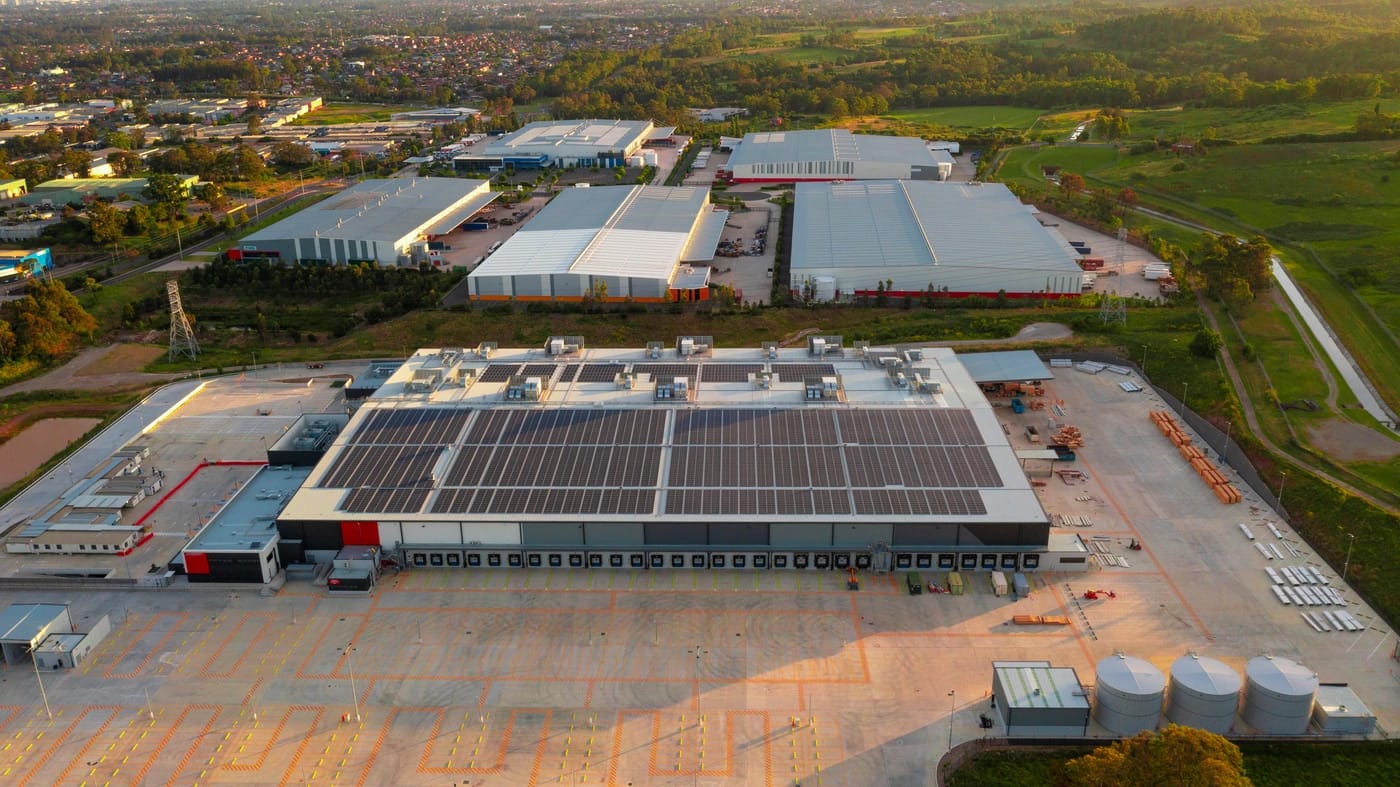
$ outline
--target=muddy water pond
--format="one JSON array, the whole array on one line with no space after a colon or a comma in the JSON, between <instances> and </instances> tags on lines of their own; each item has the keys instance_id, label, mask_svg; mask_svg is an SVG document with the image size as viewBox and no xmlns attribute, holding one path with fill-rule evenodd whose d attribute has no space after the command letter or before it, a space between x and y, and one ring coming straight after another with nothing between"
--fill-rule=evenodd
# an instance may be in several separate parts
<instances>
[{"instance_id":1,"label":"muddy water pond","mask_svg":"<svg viewBox=\"0 0 1400 787\"><path fill-rule=\"evenodd\" d=\"M0 489L5 488L25 477L99 424L102 420L95 418L51 418L37 421L9 440L0 445Z\"/></svg>"}]
</instances>

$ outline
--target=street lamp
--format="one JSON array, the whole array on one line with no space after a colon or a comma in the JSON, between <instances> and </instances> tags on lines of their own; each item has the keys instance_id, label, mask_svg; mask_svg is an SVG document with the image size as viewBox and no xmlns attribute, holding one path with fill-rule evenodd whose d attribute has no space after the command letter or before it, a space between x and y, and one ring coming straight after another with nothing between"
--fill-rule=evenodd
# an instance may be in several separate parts
<instances>
[{"instance_id":1,"label":"street lamp","mask_svg":"<svg viewBox=\"0 0 1400 787\"><path fill-rule=\"evenodd\" d=\"M1183 382L1183 395L1182 400L1183 410L1189 409L1188 401L1189 387L1189 381Z\"/></svg>"},{"instance_id":2,"label":"street lamp","mask_svg":"<svg viewBox=\"0 0 1400 787\"><path fill-rule=\"evenodd\" d=\"M1342 576L1342 581L1345 582L1348 574L1350 560L1355 541L1355 534L1347 533L1349 539L1349 544L1344 564L1344 568Z\"/></svg>"},{"instance_id":3,"label":"street lamp","mask_svg":"<svg viewBox=\"0 0 1400 787\"><path fill-rule=\"evenodd\" d=\"M955 710L955 689L949 691L948 695L950 698L950 710L948 722L948 751L951 751L953 743L953 718Z\"/></svg>"},{"instance_id":4,"label":"street lamp","mask_svg":"<svg viewBox=\"0 0 1400 787\"><path fill-rule=\"evenodd\" d=\"M1225 440L1222 449L1222 461L1228 465L1228 456L1230 444L1230 437L1232 425L1231 421L1227 420L1225 435Z\"/></svg>"},{"instance_id":5,"label":"street lamp","mask_svg":"<svg viewBox=\"0 0 1400 787\"><path fill-rule=\"evenodd\" d=\"M1148 356L1148 345L1142 345L1144 351L1143 355L1143 359L1141 365L1141 373L1145 376L1147 360Z\"/></svg>"},{"instance_id":6,"label":"street lamp","mask_svg":"<svg viewBox=\"0 0 1400 787\"><path fill-rule=\"evenodd\" d=\"M352 701L356 722L361 721L361 716L358 704L358 697L354 675L352 653L354 649L352 644L347 644L342 651L346 657L352 694Z\"/></svg>"},{"instance_id":7,"label":"street lamp","mask_svg":"<svg viewBox=\"0 0 1400 787\"><path fill-rule=\"evenodd\" d=\"M1282 517L1286 519L1287 517L1287 513L1283 505L1283 496L1288 474L1286 470L1281 470L1282 475L1277 502L1279 507L1279 512Z\"/></svg>"},{"instance_id":8,"label":"street lamp","mask_svg":"<svg viewBox=\"0 0 1400 787\"><path fill-rule=\"evenodd\" d=\"M42 675L40 671L34 651L36 646L31 646L29 650L33 664L41 696L46 713L49 720L53 720L53 715L42 679Z\"/></svg>"}]
</instances>

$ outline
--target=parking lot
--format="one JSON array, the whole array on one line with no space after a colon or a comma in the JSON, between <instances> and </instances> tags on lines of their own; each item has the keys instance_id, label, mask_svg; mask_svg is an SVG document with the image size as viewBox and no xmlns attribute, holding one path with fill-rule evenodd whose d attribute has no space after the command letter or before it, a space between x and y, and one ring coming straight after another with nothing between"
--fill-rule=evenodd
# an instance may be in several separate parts
<instances>
[{"instance_id":1,"label":"parking lot","mask_svg":"<svg viewBox=\"0 0 1400 787\"><path fill-rule=\"evenodd\" d=\"M1293 534L1241 484L1243 504L1221 505L1146 416L1162 406L1149 392L1125 393L1117 383L1134 378L1057 369L1040 410L996 410L1020 448L1025 425L1077 424L1086 442L1072 466L1088 478L1067 483L1052 475L1039 490L1047 510L1087 524L1074 530L1128 563L1083 574L1031 574L1032 593L1019 601L993 595L986 573L967 574L967 594L907 596L900 575L863 575L858 593L836 572L517 569L492 571L420 570L388 575L374 596L333 596L304 580L292 580L272 597L242 586L185 586L146 592L64 591L79 626L110 613L115 631L79 669L43 675L53 720L42 710L35 673L25 665L6 669L0 731L0 781L17 784L605 784L620 785L926 785L947 743L981 736L993 660L1047 659L1093 684L1095 663L1119 650L1165 667L1188 650L1215 657L1238 669L1263 652L1299 660L1326 682L1349 682L1388 728L1400 722L1392 662L1394 634L1360 603L1349 609L1371 628L1361 633L1317 633L1269 592L1264 560L1236 526L1246 521L1260 534L1271 520L1288 540ZM265 373L259 380L221 380L149 435L153 460L175 472L201 457L257 457L263 434L279 429L297 406L333 406L331 390ZM184 488L167 503L172 530L220 498L229 479L210 476L212 486ZM1070 626L1014 626L1011 615L1065 615ZM9 591L3 601L55 601L52 592ZM1112 590L1117 598L1084 599L1090 589Z\"/></svg>"}]
</instances>

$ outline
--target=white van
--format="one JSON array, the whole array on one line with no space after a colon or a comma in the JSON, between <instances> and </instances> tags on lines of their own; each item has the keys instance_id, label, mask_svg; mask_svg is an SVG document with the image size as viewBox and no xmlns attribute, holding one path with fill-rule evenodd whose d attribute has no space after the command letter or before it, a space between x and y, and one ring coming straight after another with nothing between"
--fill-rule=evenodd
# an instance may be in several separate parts
<instances>
[{"instance_id":1,"label":"white van","mask_svg":"<svg viewBox=\"0 0 1400 787\"><path fill-rule=\"evenodd\" d=\"M486 254L489 255L493 253L497 250L503 245L503 241L497 241L492 244L487 250Z\"/></svg>"}]
</instances>

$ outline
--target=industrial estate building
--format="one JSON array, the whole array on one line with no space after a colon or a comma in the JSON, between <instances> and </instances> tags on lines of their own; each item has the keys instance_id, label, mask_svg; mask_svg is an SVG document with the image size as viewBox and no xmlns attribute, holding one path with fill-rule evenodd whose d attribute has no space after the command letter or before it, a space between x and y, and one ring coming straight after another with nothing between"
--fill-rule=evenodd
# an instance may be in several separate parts
<instances>
[{"instance_id":1,"label":"industrial estate building","mask_svg":"<svg viewBox=\"0 0 1400 787\"><path fill-rule=\"evenodd\" d=\"M541 350L420 350L379 386L344 427L327 422L322 433L333 432L323 457L288 501L261 474L247 486L277 498L276 528L282 564L331 561L346 546L374 546L412 566L485 568L534 566L662 568L1086 570L1084 544L1051 553L1049 521L989 403L949 348L843 350L839 337L811 337L807 349L714 350L708 337L680 337L669 351L657 341L644 350L585 349L578 337L555 337ZM274 534L268 528L255 541L262 547Z\"/></svg>"},{"instance_id":2,"label":"industrial estate building","mask_svg":"<svg viewBox=\"0 0 1400 787\"><path fill-rule=\"evenodd\" d=\"M455 169L460 172L535 169L550 167L609 167L624 166L636 155L647 141L655 136L669 136L674 129L659 129L649 121L609 120L560 120L529 123L518 130L476 147L473 153L458 156L453 159Z\"/></svg>"},{"instance_id":3,"label":"industrial estate building","mask_svg":"<svg viewBox=\"0 0 1400 787\"><path fill-rule=\"evenodd\" d=\"M476 300L578 301L587 297L611 301L657 302L707 299L710 267L687 264L712 261L728 214L711 207L707 188L637 185L564 190L469 275L469 296Z\"/></svg>"},{"instance_id":4,"label":"industrial estate building","mask_svg":"<svg viewBox=\"0 0 1400 787\"><path fill-rule=\"evenodd\" d=\"M736 183L781 183L844 180L942 180L951 176L951 162L937 158L920 138L854 134L842 129L749 133L735 144L726 168L718 174L721 179Z\"/></svg>"},{"instance_id":5,"label":"industrial estate building","mask_svg":"<svg viewBox=\"0 0 1400 787\"><path fill-rule=\"evenodd\" d=\"M365 181L242 239L229 255L237 259L259 257L283 262L316 261L342 264L370 262L382 265L415 265L433 261L428 242L435 236L451 233L498 197L486 181L449 178L414 178Z\"/></svg>"},{"instance_id":6,"label":"industrial estate building","mask_svg":"<svg viewBox=\"0 0 1400 787\"><path fill-rule=\"evenodd\" d=\"M46 181L38 184L26 194L20 197L20 201L29 205L46 205L59 206L69 204L81 204L94 199L100 199L112 201L141 200L147 184L147 178L67 178ZM188 197L198 180L197 176L179 176L181 189Z\"/></svg>"},{"instance_id":7,"label":"industrial estate building","mask_svg":"<svg viewBox=\"0 0 1400 787\"><path fill-rule=\"evenodd\" d=\"M25 250L0 250L0 282L38 275L52 268L52 254L49 248Z\"/></svg>"},{"instance_id":8,"label":"industrial estate building","mask_svg":"<svg viewBox=\"0 0 1400 787\"><path fill-rule=\"evenodd\" d=\"M815 300L831 300L864 295L907 296L992 296L1052 298L1077 297L1081 292L1083 274L1072 246L1052 228L1043 227L1026 207L1002 184L881 181L856 183L799 183L795 193L790 280L793 295Z\"/></svg>"}]
</instances>

